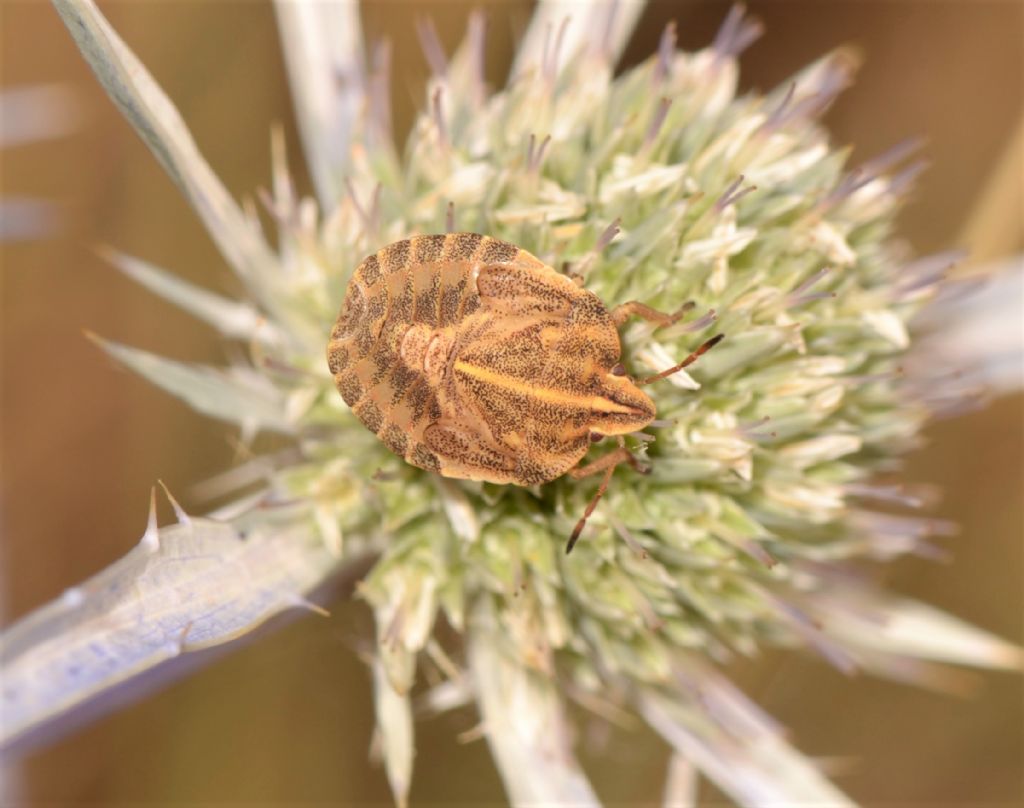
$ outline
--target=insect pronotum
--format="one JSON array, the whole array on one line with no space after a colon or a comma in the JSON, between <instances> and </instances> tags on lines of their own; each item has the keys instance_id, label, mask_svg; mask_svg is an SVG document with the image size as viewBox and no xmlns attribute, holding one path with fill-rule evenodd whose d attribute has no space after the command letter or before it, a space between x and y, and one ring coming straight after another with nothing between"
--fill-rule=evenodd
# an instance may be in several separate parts
<instances>
[{"instance_id":1,"label":"insect pronotum","mask_svg":"<svg viewBox=\"0 0 1024 808\"><path fill-rule=\"evenodd\" d=\"M628 450L622 436L643 429L656 417L655 402L639 388L684 369L724 337L717 334L676 365L648 378L632 379L620 361L619 327L632 315L666 326L678 320L689 307L668 315L633 300L608 310L599 298L514 244L473 233L417 236L388 245L364 260L354 271L327 349L328 365L342 397L365 426L410 464L449 477L526 486L548 482L566 474L578 479L603 472L601 484L570 537L565 552L570 552L619 464L626 463L641 472L647 471ZM607 436L616 437L618 448L589 463L582 463L590 444Z\"/></svg>"}]
</instances>

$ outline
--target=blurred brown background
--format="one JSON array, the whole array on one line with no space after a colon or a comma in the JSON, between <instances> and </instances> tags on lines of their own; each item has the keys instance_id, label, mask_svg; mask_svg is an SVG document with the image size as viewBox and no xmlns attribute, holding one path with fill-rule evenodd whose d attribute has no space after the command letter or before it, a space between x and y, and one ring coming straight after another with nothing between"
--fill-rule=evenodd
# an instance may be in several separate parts
<instances>
[{"instance_id":1,"label":"blurred brown background","mask_svg":"<svg viewBox=\"0 0 1024 808\"><path fill-rule=\"evenodd\" d=\"M160 477L189 505L189 485L231 464L234 452L223 428L113 365L82 337L82 328L183 359L218 362L225 355L213 332L139 289L95 257L93 245L111 244L222 292L235 290L229 271L178 192L102 92L48 3L1 1L0 84L60 82L74 89L83 116L76 134L2 153L2 192L55 201L64 217L61 230L45 240L2 244L2 604L6 624L122 555L142 535L150 486ZM388 803L383 772L366 761L372 721L368 674L351 649L368 624L360 606L336 604L331 619L302 618L209 664L197 674L26 757L19 778L27 800L52 803L327 801L343 804ZM750 11L767 23L767 33L743 58L743 85L766 90L832 46L855 42L867 58L858 81L827 116L838 144L856 143L855 159L866 159L909 135L923 134L932 163L903 219L905 236L923 253L968 243L978 263L1024 249L1021 163L1024 6L1014 2L750 2ZM807 657L773 654L734 672L747 691L791 729L801 749L843 762L838 783L865 804L1022 804L1024 739L1022 679L1005 673L982 677L974 697L953 699L866 678L850 680ZM284 121L293 163L306 190L272 8L268 2L177 2L101 2L110 20L177 104L206 157L236 196L269 184L269 126ZM928 430L929 446L909 458L908 478L940 484L947 493L936 514L962 524L961 534L949 540L953 565L903 560L886 573L890 584L1019 643L1022 638L1022 442L1024 398L1017 396ZM461 746L455 736L476 720L463 713L419 724L413 804L501 803L500 784L483 741ZM425 65L412 31L415 14L432 14L449 48L459 40L470 5L452 2L396 3L363 3L367 37L389 36L394 43L396 123L403 132L422 93ZM651 736L616 737L604 757L583 753L584 763L608 803L635 804L658 801L667 753ZM651 3L625 55L632 64L651 52L666 21L675 18L684 48L707 45L728 8L725 3ZM528 22L530 2L490 3L488 69L493 85L501 82L515 39ZM704 788L709 805L721 798Z\"/></svg>"}]
</instances>

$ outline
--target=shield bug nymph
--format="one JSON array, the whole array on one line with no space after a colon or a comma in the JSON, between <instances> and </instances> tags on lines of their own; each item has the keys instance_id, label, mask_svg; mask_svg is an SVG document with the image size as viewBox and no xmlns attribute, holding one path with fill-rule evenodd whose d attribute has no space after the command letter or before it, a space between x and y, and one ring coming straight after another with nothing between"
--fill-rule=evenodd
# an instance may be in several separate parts
<instances>
[{"instance_id":1,"label":"shield bug nymph","mask_svg":"<svg viewBox=\"0 0 1024 808\"><path fill-rule=\"evenodd\" d=\"M391 244L365 259L354 271L327 349L328 365L343 398L363 424L409 464L449 477L525 486L549 482L567 473L575 479L603 473L602 483L570 537L566 550L570 551L620 463L646 471L627 449L623 436L645 428L656 416L655 402L639 388L685 368L723 338L720 334L705 342L681 362L649 378L633 379L620 362L619 326L633 315L665 326L679 319L687 307L668 315L633 300L609 310L598 297L513 244L473 233L417 236ZM616 437L618 448L589 463L582 463L591 443L607 436Z\"/></svg>"}]
</instances>

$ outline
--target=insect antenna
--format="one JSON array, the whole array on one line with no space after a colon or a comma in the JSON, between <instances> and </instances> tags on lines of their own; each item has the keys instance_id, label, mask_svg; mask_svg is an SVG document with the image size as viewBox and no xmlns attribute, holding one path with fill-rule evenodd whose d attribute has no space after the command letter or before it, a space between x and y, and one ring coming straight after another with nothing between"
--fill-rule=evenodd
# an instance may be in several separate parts
<instances>
[{"instance_id":1,"label":"insect antenna","mask_svg":"<svg viewBox=\"0 0 1024 808\"><path fill-rule=\"evenodd\" d=\"M637 386L643 386L662 379L680 371L695 362L699 357L712 348L724 339L725 335L720 333L709 339L702 344L681 362L672 367L652 376L633 382Z\"/></svg>"}]
</instances>

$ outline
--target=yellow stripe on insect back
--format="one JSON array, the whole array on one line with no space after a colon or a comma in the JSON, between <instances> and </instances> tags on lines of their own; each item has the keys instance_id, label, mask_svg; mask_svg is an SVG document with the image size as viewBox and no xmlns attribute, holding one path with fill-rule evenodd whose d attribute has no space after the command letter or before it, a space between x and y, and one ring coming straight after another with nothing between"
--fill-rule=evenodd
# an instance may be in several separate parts
<instances>
[{"instance_id":1,"label":"yellow stripe on insect back","mask_svg":"<svg viewBox=\"0 0 1024 808\"><path fill-rule=\"evenodd\" d=\"M502 389L531 397L541 402L606 413L632 414L635 409L603 397L580 395L551 388L543 387L459 360L454 363L455 370L475 379Z\"/></svg>"},{"instance_id":2,"label":"yellow stripe on insect back","mask_svg":"<svg viewBox=\"0 0 1024 808\"><path fill-rule=\"evenodd\" d=\"M327 349L328 366L342 397L363 424L407 463L448 477L527 486L548 482L568 473L577 478L604 472L603 483L571 536L570 549L607 486L612 470L623 462L643 471L621 437L645 428L656 416L655 403L639 387L685 368L721 338L710 339L678 365L636 384L620 362L621 346L617 328L628 316L639 316L663 326L677 321L689 307L667 315L634 300L609 311L599 298L516 245L474 232L416 236L391 244L364 259L353 274ZM590 463L581 464L591 442L615 436L619 447Z\"/></svg>"}]
</instances>

